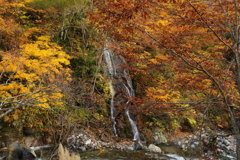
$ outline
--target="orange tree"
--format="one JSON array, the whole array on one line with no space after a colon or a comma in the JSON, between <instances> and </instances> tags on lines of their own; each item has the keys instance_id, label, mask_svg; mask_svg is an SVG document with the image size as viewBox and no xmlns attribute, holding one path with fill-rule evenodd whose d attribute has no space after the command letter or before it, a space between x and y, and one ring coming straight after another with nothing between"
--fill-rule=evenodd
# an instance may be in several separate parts
<instances>
[{"instance_id":1,"label":"orange tree","mask_svg":"<svg viewBox=\"0 0 240 160\"><path fill-rule=\"evenodd\" d=\"M167 108L173 110L177 103L182 108L195 104L213 104L219 106L225 107L228 111L237 141L237 156L240 157L240 133L235 118L235 113L239 108L240 79L239 44L239 6L238 1L218 0L210 2L202 1L177 0L173 1L144 0L140 1L136 0L129 0L125 1L119 0L101 0L95 2L96 9L92 15L92 22L96 25L98 29L104 31L108 37L110 37L119 43L119 52L128 58L129 62L134 69L140 72L149 72L149 68L160 71L160 74L156 76L156 81L157 85L153 86L147 87L145 93L154 109ZM165 73L172 73L170 75Z\"/></svg>"}]
</instances>

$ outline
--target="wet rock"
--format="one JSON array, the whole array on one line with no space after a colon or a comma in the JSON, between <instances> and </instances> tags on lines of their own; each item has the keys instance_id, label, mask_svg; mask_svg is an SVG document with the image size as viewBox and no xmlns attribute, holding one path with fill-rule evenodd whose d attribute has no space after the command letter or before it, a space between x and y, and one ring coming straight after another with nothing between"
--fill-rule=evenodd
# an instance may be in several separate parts
<instances>
[{"instance_id":1,"label":"wet rock","mask_svg":"<svg viewBox=\"0 0 240 160\"><path fill-rule=\"evenodd\" d=\"M76 133L70 136L67 140L68 147L76 151L77 150L81 151L92 150L99 148L97 147L102 147L114 149L124 150L128 150L141 149L141 147L142 147L140 142L136 143L135 143L131 141L125 141L117 143L111 142L105 142L98 140L93 136L84 132L79 132L81 133Z\"/></svg>"},{"instance_id":2,"label":"wet rock","mask_svg":"<svg viewBox=\"0 0 240 160\"><path fill-rule=\"evenodd\" d=\"M72 149L77 150L86 151L88 149L94 149L95 144L96 146L95 142L92 141L90 136L87 134L83 132L81 133L77 133L73 135L67 139L68 146Z\"/></svg>"},{"instance_id":3,"label":"wet rock","mask_svg":"<svg viewBox=\"0 0 240 160\"><path fill-rule=\"evenodd\" d=\"M133 151L134 149L135 148L130 146L126 148L128 149L127 150Z\"/></svg>"},{"instance_id":4,"label":"wet rock","mask_svg":"<svg viewBox=\"0 0 240 160\"><path fill-rule=\"evenodd\" d=\"M148 150L151 152L155 152L160 153L163 151L160 149L161 148L153 144L151 144L148 146Z\"/></svg>"},{"instance_id":5,"label":"wet rock","mask_svg":"<svg viewBox=\"0 0 240 160\"><path fill-rule=\"evenodd\" d=\"M179 137L181 138L174 139L173 143L177 145L181 148L185 150L192 149L196 150L199 146L200 147L206 151L210 151L208 152L203 155L208 158L205 159L209 159L209 157L214 157L217 150L218 156L227 157L236 157L236 140L233 135L229 135L229 133L225 133L224 131L215 131L211 130L208 128L197 131L196 131L192 134L187 136Z\"/></svg>"},{"instance_id":6,"label":"wet rock","mask_svg":"<svg viewBox=\"0 0 240 160\"><path fill-rule=\"evenodd\" d=\"M80 150L84 152L85 151L87 150L86 147L82 146L83 147L79 147Z\"/></svg>"},{"instance_id":7,"label":"wet rock","mask_svg":"<svg viewBox=\"0 0 240 160\"><path fill-rule=\"evenodd\" d=\"M182 144L181 140L180 142L179 140L177 143L178 146L181 146Z\"/></svg>"},{"instance_id":8,"label":"wet rock","mask_svg":"<svg viewBox=\"0 0 240 160\"><path fill-rule=\"evenodd\" d=\"M229 140L228 142L225 138L222 143L226 146L229 146L230 145Z\"/></svg>"},{"instance_id":9,"label":"wet rock","mask_svg":"<svg viewBox=\"0 0 240 160\"><path fill-rule=\"evenodd\" d=\"M186 149L187 148L185 144L183 144L180 146L182 149Z\"/></svg>"},{"instance_id":10,"label":"wet rock","mask_svg":"<svg viewBox=\"0 0 240 160\"><path fill-rule=\"evenodd\" d=\"M200 143L199 141L195 141L194 143L197 147Z\"/></svg>"},{"instance_id":11,"label":"wet rock","mask_svg":"<svg viewBox=\"0 0 240 160\"><path fill-rule=\"evenodd\" d=\"M4 160L37 160L35 153L32 152L28 149L18 144L15 143L11 145L10 146L8 149L9 151L8 156L3 159Z\"/></svg>"},{"instance_id":12,"label":"wet rock","mask_svg":"<svg viewBox=\"0 0 240 160\"><path fill-rule=\"evenodd\" d=\"M86 146L87 145L91 144L91 139L89 139L84 142Z\"/></svg>"},{"instance_id":13,"label":"wet rock","mask_svg":"<svg viewBox=\"0 0 240 160\"><path fill-rule=\"evenodd\" d=\"M24 137L23 140L23 144L28 147L33 146L37 146L38 144L38 139L35 137L27 136L29 137Z\"/></svg>"},{"instance_id":14,"label":"wet rock","mask_svg":"<svg viewBox=\"0 0 240 160\"><path fill-rule=\"evenodd\" d=\"M191 147L193 149L197 148L196 147L196 145L195 144L191 144L190 148Z\"/></svg>"},{"instance_id":15,"label":"wet rock","mask_svg":"<svg viewBox=\"0 0 240 160\"><path fill-rule=\"evenodd\" d=\"M134 141L134 144L133 149L136 150L142 150L144 148L143 144L139 141Z\"/></svg>"},{"instance_id":16,"label":"wet rock","mask_svg":"<svg viewBox=\"0 0 240 160\"><path fill-rule=\"evenodd\" d=\"M160 129L155 129L153 133L154 144L158 145L161 144L166 144L168 142L167 139L161 131Z\"/></svg>"}]
</instances>

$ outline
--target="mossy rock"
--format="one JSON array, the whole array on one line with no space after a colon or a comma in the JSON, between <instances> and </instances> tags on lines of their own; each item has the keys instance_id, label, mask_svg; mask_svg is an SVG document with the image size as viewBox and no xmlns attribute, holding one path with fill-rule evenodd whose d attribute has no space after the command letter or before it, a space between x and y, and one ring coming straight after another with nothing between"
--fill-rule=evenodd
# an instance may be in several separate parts
<instances>
[{"instance_id":1,"label":"mossy rock","mask_svg":"<svg viewBox=\"0 0 240 160\"><path fill-rule=\"evenodd\" d=\"M197 124L196 120L192 118L188 117L186 119L185 117L182 123L181 122L181 127L182 131L191 132L195 129L193 128L196 128Z\"/></svg>"},{"instance_id":2,"label":"mossy rock","mask_svg":"<svg viewBox=\"0 0 240 160\"><path fill-rule=\"evenodd\" d=\"M157 128L157 129L154 130L153 133L154 144L158 145L161 144L166 144L168 141L166 137L164 135L161 130Z\"/></svg>"}]
</instances>

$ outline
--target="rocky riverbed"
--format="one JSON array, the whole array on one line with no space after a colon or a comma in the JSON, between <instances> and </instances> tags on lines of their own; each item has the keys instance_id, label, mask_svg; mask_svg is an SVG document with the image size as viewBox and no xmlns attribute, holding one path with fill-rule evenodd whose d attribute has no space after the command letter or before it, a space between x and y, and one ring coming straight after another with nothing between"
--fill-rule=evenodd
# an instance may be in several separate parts
<instances>
[{"instance_id":1,"label":"rocky riverbed","mask_svg":"<svg viewBox=\"0 0 240 160\"><path fill-rule=\"evenodd\" d=\"M191 152L196 155L195 159L199 159L202 157L208 159L218 160L225 159L229 159L234 160L236 155L235 146L236 148L236 142L233 136L223 131L219 131L216 133L210 130L200 130L202 131L197 131L191 134L170 140L165 139L163 134L154 134L156 140L160 139L163 143L158 143L150 144L146 145L146 143L142 142L142 150L153 153L169 155L174 154L172 155L178 155L178 158L183 156L178 154L181 152ZM84 152L90 150L94 150L104 148L114 149L118 150L127 151L131 151L135 150L136 146L136 142L124 139L118 142L97 140L95 137L88 133L82 131L72 135L68 138L67 143L69 148L75 151L79 151ZM173 146L170 151L169 146Z\"/></svg>"},{"instance_id":2,"label":"rocky riverbed","mask_svg":"<svg viewBox=\"0 0 240 160\"><path fill-rule=\"evenodd\" d=\"M159 130L155 130L152 135L153 140L151 143L141 142L141 147L135 142L128 139L118 138L112 138L110 139L106 137L100 136L101 138L93 133L94 132L84 130L78 131L68 137L67 142L67 147L73 151L77 152L81 152L83 154L91 153L93 157L95 153L100 152L104 154L113 154L117 152L119 153L119 156L123 154L124 156L142 154L153 159L159 159L159 157L165 157L166 160L171 159L179 160L183 159L201 159L201 158L217 160L217 159L221 160L225 159L232 160L236 159L235 154L236 141L233 136L229 133L222 131L213 131L209 129L204 129L175 138L170 138L166 136ZM42 144L37 141L36 143L37 139L32 137L25 137L20 144L24 146L30 147L36 146ZM1 137L6 141L12 141ZM137 148L142 150L136 151L135 149ZM45 143L41 145L43 145L47 145Z\"/></svg>"},{"instance_id":3,"label":"rocky riverbed","mask_svg":"<svg viewBox=\"0 0 240 160\"><path fill-rule=\"evenodd\" d=\"M226 132L220 131L215 132L217 131L207 130L209 129L205 130L197 131L192 134L175 139L172 142L176 145L178 145L181 149L186 150L199 150L199 151L202 155L204 157L208 159L215 159L213 160L220 159L229 159L234 160L236 156L236 140L233 135Z\"/></svg>"},{"instance_id":4,"label":"rocky riverbed","mask_svg":"<svg viewBox=\"0 0 240 160\"><path fill-rule=\"evenodd\" d=\"M118 142L108 141L110 142L95 139L95 137L88 133L84 132L78 132L80 133L76 133L69 137L67 141L68 147L74 151L79 152L79 151L83 153L89 152L94 154L96 150L101 151L101 150L108 153L117 152L120 154L124 154L126 157L125 153L129 153L126 155L132 155L128 152L132 151L132 154L137 153L146 155L142 157L148 157L148 159L162 159L165 157L164 159L169 160L174 160L195 159L199 159L199 157L197 156L190 156L192 155L185 156L182 154L178 154L181 153L180 149L176 146L172 146L170 147L166 145L159 146L154 144L151 144L147 145L144 143L142 144L141 149L136 151L136 142L124 139L121 139L123 140ZM170 150L169 148L171 148L171 152Z\"/></svg>"}]
</instances>

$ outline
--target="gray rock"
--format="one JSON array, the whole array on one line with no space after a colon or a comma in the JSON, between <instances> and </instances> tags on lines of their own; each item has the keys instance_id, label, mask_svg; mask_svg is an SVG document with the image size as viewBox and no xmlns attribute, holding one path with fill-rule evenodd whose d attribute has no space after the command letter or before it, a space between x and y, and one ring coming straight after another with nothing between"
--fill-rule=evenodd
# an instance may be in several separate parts
<instances>
[{"instance_id":1,"label":"gray rock","mask_svg":"<svg viewBox=\"0 0 240 160\"><path fill-rule=\"evenodd\" d=\"M127 147L126 146L127 150L133 151L134 149L134 147L129 147L131 146Z\"/></svg>"},{"instance_id":2,"label":"gray rock","mask_svg":"<svg viewBox=\"0 0 240 160\"><path fill-rule=\"evenodd\" d=\"M3 159L4 160L36 160L36 154L28 149L16 143L14 143L10 145L8 149L9 151L8 156Z\"/></svg>"},{"instance_id":3,"label":"gray rock","mask_svg":"<svg viewBox=\"0 0 240 160\"><path fill-rule=\"evenodd\" d=\"M197 148L196 147L196 145L195 144L191 144L190 148L191 147L193 149Z\"/></svg>"},{"instance_id":4,"label":"gray rock","mask_svg":"<svg viewBox=\"0 0 240 160\"><path fill-rule=\"evenodd\" d=\"M82 151L86 151L87 150L86 147L80 147L78 148Z\"/></svg>"},{"instance_id":5,"label":"gray rock","mask_svg":"<svg viewBox=\"0 0 240 160\"><path fill-rule=\"evenodd\" d=\"M187 148L185 144L184 143L181 147L182 149L186 149Z\"/></svg>"},{"instance_id":6,"label":"gray rock","mask_svg":"<svg viewBox=\"0 0 240 160\"><path fill-rule=\"evenodd\" d=\"M148 146L148 150L151 152L155 152L160 153L163 151L160 149L161 148L153 144L151 144Z\"/></svg>"},{"instance_id":7,"label":"gray rock","mask_svg":"<svg viewBox=\"0 0 240 160\"><path fill-rule=\"evenodd\" d=\"M85 141L85 145L87 145L91 144L91 139L87 139L89 140Z\"/></svg>"},{"instance_id":8,"label":"gray rock","mask_svg":"<svg viewBox=\"0 0 240 160\"><path fill-rule=\"evenodd\" d=\"M158 145L161 144L166 144L168 142L167 139L163 134L160 129L155 129L153 133L154 144Z\"/></svg>"},{"instance_id":9,"label":"gray rock","mask_svg":"<svg viewBox=\"0 0 240 160\"><path fill-rule=\"evenodd\" d=\"M230 145L229 140L228 142L225 138L222 143L227 146Z\"/></svg>"},{"instance_id":10,"label":"gray rock","mask_svg":"<svg viewBox=\"0 0 240 160\"><path fill-rule=\"evenodd\" d=\"M199 142L197 141L193 143L196 145L199 145Z\"/></svg>"},{"instance_id":11,"label":"gray rock","mask_svg":"<svg viewBox=\"0 0 240 160\"><path fill-rule=\"evenodd\" d=\"M182 145L182 142L181 143L180 141L176 143L180 146Z\"/></svg>"}]
</instances>

